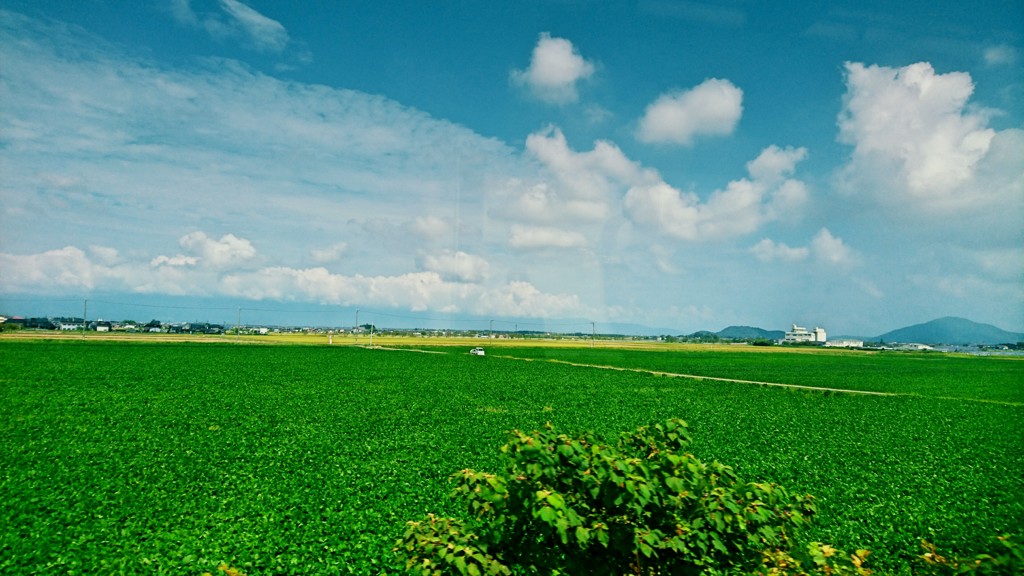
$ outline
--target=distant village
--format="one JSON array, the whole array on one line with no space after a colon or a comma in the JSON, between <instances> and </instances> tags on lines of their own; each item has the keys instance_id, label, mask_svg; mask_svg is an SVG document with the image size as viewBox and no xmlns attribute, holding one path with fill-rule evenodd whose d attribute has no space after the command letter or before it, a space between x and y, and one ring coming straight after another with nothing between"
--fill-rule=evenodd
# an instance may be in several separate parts
<instances>
[{"instance_id":1,"label":"distant village","mask_svg":"<svg viewBox=\"0 0 1024 576\"><path fill-rule=\"evenodd\" d=\"M762 346L794 346L854 349L983 353L1012 350L1005 345L932 345L909 342L878 342L847 338L828 339L825 328L815 326L812 330L794 323L781 339L758 336L732 337L712 332L702 331L687 335L652 335L644 336L621 334L519 330L513 331L479 330L379 328L371 324L349 327L252 325L227 325L204 322L165 322L153 319L147 322L95 320L88 320L78 317L40 317L0 316L0 331L28 330L78 332L95 332L212 335L262 335L279 334L366 335L424 337L468 337L486 339L529 339L590 340L597 338L608 340L651 341L674 343L715 343Z\"/></svg>"}]
</instances>

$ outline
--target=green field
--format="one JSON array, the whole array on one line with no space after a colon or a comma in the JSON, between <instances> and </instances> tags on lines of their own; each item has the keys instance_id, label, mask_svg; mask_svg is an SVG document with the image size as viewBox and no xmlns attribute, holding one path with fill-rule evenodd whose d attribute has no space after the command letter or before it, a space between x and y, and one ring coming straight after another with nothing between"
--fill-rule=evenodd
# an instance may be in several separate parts
<instances>
[{"instance_id":1,"label":"green field","mask_svg":"<svg viewBox=\"0 0 1024 576\"><path fill-rule=\"evenodd\" d=\"M696 456L733 465L745 479L774 481L818 497L819 514L808 538L830 542L844 549L870 548L875 566L893 572L917 552L921 537L960 554L980 552L992 536L1024 525L1024 360L921 354L669 352L528 348L495 348L487 358L470 357L462 347L439 354L329 346L271 346L200 343L2 341L0 351L0 572L199 574L225 561L253 575L291 573L374 573L395 567L390 549L408 521L427 513L462 514L448 498L448 474L465 467L496 470L500 465L498 450L510 428L535 429L550 421L565 432L595 430L610 437L638 426L679 416L690 423ZM900 393L895 396L852 395L680 378L503 357L532 357L687 374Z\"/></svg>"}]
</instances>

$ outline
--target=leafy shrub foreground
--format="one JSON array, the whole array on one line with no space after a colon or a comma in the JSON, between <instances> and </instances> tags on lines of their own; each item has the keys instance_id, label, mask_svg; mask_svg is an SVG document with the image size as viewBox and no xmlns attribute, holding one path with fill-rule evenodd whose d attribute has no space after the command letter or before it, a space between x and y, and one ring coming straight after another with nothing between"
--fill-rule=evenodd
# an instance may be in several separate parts
<instances>
[{"instance_id":1,"label":"leafy shrub foreground","mask_svg":"<svg viewBox=\"0 0 1024 576\"><path fill-rule=\"evenodd\" d=\"M741 481L730 467L716 462L704 463L685 450L691 440L685 423L679 419L621 435L614 445L603 444L588 433L574 439L551 428L527 434L515 430L502 451L507 457L507 470L501 475L465 470L454 475L456 486L453 495L464 500L470 516L465 520L429 516L410 523L395 549L411 574L480 574L503 575L517 573L619 575L763 573L772 574L870 574L863 566L868 551L847 554L815 542L803 550L795 548L799 533L816 512L812 496L788 493L781 485Z\"/></svg>"}]
</instances>

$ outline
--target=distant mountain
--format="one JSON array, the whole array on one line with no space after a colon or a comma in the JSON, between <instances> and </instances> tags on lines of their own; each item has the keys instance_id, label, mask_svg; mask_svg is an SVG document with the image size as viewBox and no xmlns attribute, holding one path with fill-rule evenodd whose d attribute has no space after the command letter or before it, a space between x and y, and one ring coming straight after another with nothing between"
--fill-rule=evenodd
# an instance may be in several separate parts
<instances>
[{"instance_id":1,"label":"distant mountain","mask_svg":"<svg viewBox=\"0 0 1024 576\"><path fill-rule=\"evenodd\" d=\"M761 328L748 326L730 326L716 333L720 338L735 339L735 340L748 339L758 339L760 338L774 340L780 340L785 337L785 332L780 330L765 330Z\"/></svg>"},{"instance_id":2,"label":"distant mountain","mask_svg":"<svg viewBox=\"0 0 1024 576\"><path fill-rule=\"evenodd\" d=\"M1024 341L1024 334L1009 332L989 324L977 323L967 319L955 317L944 317L924 323L902 328L888 332L874 339L886 342L895 342L933 344L952 344L956 345L1013 343Z\"/></svg>"}]
</instances>

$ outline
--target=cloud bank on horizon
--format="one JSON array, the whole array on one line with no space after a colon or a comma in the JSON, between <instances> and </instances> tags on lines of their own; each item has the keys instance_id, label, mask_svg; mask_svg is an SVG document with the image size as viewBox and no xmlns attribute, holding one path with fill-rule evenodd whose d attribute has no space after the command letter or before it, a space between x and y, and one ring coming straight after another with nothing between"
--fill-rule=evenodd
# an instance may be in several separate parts
<instances>
[{"instance_id":1,"label":"cloud bank on horizon","mask_svg":"<svg viewBox=\"0 0 1024 576\"><path fill-rule=\"evenodd\" d=\"M846 333L865 333L954 313L1019 331L1024 327L1024 136L1020 109L977 99L973 74L920 60L894 64L834 61L835 96L816 95L817 106L831 106L830 122L777 133L761 128L768 105L756 75L727 78L729 70L664 78L646 91L631 89L620 55L594 38L525 28L521 35L534 43L500 74L482 80L508 92L494 113L551 115L517 138L489 136L461 122L427 113L431 101L405 102L315 78L331 55L316 52L309 24L259 2L175 0L149 17L197 34L196 46L239 47L230 57L206 50L164 60L156 50L141 53L63 17L2 10L0 42L0 198L0 298L111 294L302 302L471 316L628 322L690 330L741 323L777 327L793 322L841 325ZM978 44L977 71L1018 70L1016 39ZM1024 92L1010 74L985 94ZM734 141L745 159L722 153Z\"/></svg>"}]
</instances>

